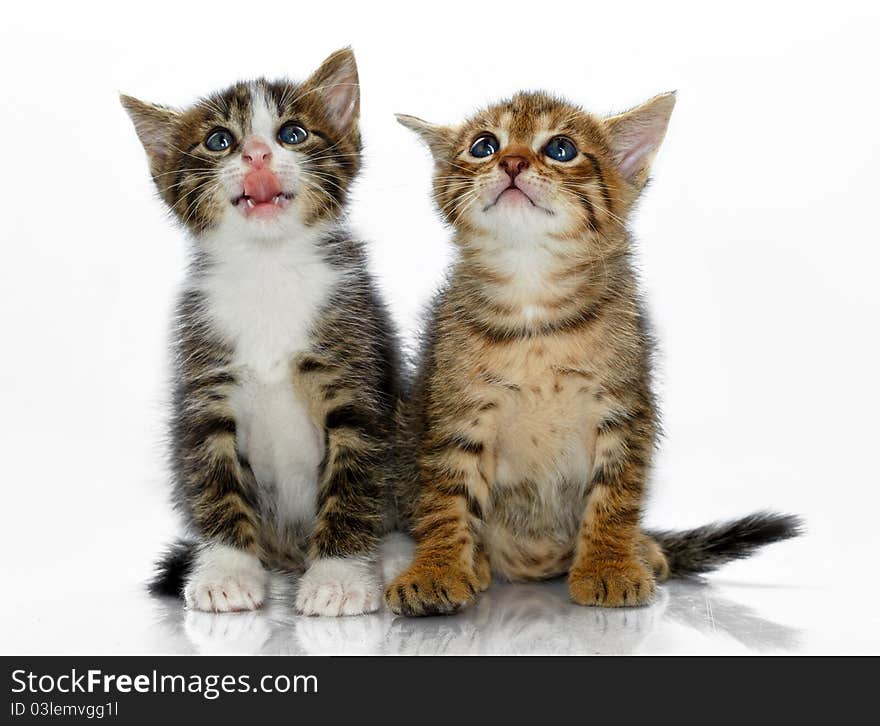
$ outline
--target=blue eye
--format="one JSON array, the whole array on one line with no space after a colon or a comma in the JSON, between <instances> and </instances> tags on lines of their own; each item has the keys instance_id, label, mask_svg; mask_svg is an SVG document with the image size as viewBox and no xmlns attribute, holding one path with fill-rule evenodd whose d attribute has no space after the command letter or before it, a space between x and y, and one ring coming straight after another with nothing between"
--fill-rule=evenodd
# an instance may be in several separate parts
<instances>
[{"instance_id":1,"label":"blue eye","mask_svg":"<svg viewBox=\"0 0 880 726\"><path fill-rule=\"evenodd\" d=\"M578 154L578 150L574 143L566 137L562 136L558 136L550 140L544 147L544 154L551 159L562 162L566 162L575 158Z\"/></svg>"},{"instance_id":2,"label":"blue eye","mask_svg":"<svg viewBox=\"0 0 880 726\"><path fill-rule=\"evenodd\" d=\"M204 144L209 151L219 152L224 151L232 146L234 142L234 138L231 132L225 129L220 128L212 131L205 139Z\"/></svg>"},{"instance_id":3,"label":"blue eye","mask_svg":"<svg viewBox=\"0 0 880 726\"><path fill-rule=\"evenodd\" d=\"M488 157L496 153L499 149L500 145L496 137L491 134L485 134L478 137L471 145L469 152L473 157L482 158Z\"/></svg>"},{"instance_id":4,"label":"blue eye","mask_svg":"<svg viewBox=\"0 0 880 726\"><path fill-rule=\"evenodd\" d=\"M294 145L302 143L307 138L308 134L304 128L298 124L290 122L283 125L279 130L277 136L279 141L288 145Z\"/></svg>"}]
</instances>

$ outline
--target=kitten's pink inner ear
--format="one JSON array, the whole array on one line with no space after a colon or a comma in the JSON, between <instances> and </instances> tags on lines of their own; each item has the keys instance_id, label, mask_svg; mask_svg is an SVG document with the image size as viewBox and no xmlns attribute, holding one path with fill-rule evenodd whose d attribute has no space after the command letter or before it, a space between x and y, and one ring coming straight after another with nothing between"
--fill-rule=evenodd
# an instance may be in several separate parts
<instances>
[{"instance_id":1,"label":"kitten's pink inner ear","mask_svg":"<svg viewBox=\"0 0 880 726\"><path fill-rule=\"evenodd\" d=\"M629 178L633 177L638 171L643 164L644 160L649 156L654 147L651 142L646 142L636 146L633 149L626 153L619 163L620 170L624 177Z\"/></svg>"},{"instance_id":2,"label":"kitten's pink inner ear","mask_svg":"<svg viewBox=\"0 0 880 726\"><path fill-rule=\"evenodd\" d=\"M334 120L339 126L344 127L350 124L354 118L358 103L358 97L357 74L339 81L338 84L326 90L325 97L328 108Z\"/></svg>"},{"instance_id":3,"label":"kitten's pink inner ear","mask_svg":"<svg viewBox=\"0 0 880 726\"><path fill-rule=\"evenodd\" d=\"M168 153L178 112L169 108L143 102L135 98L121 94L120 101L132 120L137 134L148 155L153 162L160 162Z\"/></svg>"},{"instance_id":4,"label":"kitten's pink inner ear","mask_svg":"<svg viewBox=\"0 0 880 726\"><path fill-rule=\"evenodd\" d=\"M675 104L675 93L659 95L636 108L607 120L607 127L610 133L612 147L621 174L628 180L637 184L645 184L653 159L665 136L670 116Z\"/></svg>"},{"instance_id":5,"label":"kitten's pink inner ear","mask_svg":"<svg viewBox=\"0 0 880 726\"><path fill-rule=\"evenodd\" d=\"M313 75L308 83L323 100L331 121L340 129L345 129L356 121L359 107L359 87L357 67L354 55L349 47L333 53Z\"/></svg>"}]
</instances>

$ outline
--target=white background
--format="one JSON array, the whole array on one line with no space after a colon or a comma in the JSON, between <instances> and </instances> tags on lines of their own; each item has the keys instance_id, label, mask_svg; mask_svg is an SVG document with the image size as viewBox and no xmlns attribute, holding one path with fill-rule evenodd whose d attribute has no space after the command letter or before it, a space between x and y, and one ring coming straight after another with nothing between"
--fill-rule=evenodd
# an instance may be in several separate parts
<instances>
[{"instance_id":1,"label":"white background","mask_svg":"<svg viewBox=\"0 0 880 726\"><path fill-rule=\"evenodd\" d=\"M303 78L333 49L352 43L361 73L366 165L351 206L353 226L370 242L373 264L397 320L409 338L451 254L447 233L430 207L428 154L392 116L399 110L437 122L455 122L481 105L522 88L549 88L601 114L624 109L662 91L678 89L678 104L649 189L633 222L645 292L661 345L658 380L666 430L646 521L665 527L689 526L766 507L803 514L809 535L722 570L705 591L669 588L677 607L704 609L690 630L645 625L644 615L614 621L621 637L609 649L687 652L736 650L741 645L718 633L711 605L720 588L737 613L754 612L797 633L787 651L880 652L877 563L878 312L878 50L878 3L738 3L722 11L716 3L627 2L191 3L146 3L16 3L6 8L0 29L2 259L0 263L0 441L2 490L0 648L4 652L186 651L183 637L162 631L157 606L139 591L155 553L178 529L169 505L163 451L169 314L185 265L184 241L155 199L142 150L116 98L120 90L150 101L181 105L239 78L282 75ZM320 636L345 646L357 625L331 624ZM637 648L626 645L627 629L638 619L650 632ZM495 602L518 602L528 591L499 589ZM539 591L543 602L566 597L552 588ZM596 618L581 609L566 618Z\"/></svg>"}]
</instances>

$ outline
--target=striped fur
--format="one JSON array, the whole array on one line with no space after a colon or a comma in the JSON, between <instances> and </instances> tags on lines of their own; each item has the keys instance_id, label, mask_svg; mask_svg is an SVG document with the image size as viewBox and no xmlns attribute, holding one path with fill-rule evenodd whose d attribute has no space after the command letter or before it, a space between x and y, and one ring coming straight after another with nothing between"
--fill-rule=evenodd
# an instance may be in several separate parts
<instances>
[{"instance_id":1,"label":"striped fur","mask_svg":"<svg viewBox=\"0 0 880 726\"><path fill-rule=\"evenodd\" d=\"M626 222L647 178L674 104L674 95L662 95L623 115L602 119L545 93L521 93L458 126L434 126L410 116L399 120L424 138L435 157L434 198L443 218L453 226L459 257L434 303L424 337L414 388L400 414L398 509L402 523L419 543L412 566L386 588L386 603L396 613L419 615L455 612L489 585L490 573L512 580L534 580L567 574L571 599L584 605L642 605L652 600L657 579L710 567L797 532L792 518L756 518L693 533L648 535L639 524L659 425L651 381L652 338L640 303ZM560 162L543 154L547 142L562 135L577 146L576 158ZM497 138L497 154L477 159L468 150L485 133ZM514 162L524 169L515 179L522 192L509 189L508 167Z\"/></svg>"},{"instance_id":2,"label":"striped fur","mask_svg":"<svg viewBox=\"0 0 880 726\"><path fill-rule=\"evenodd\" d=\"M192 535L161 560L153 592L184 594L190 606L211 611L258 607L265 595L267 570L304 571L300 609L309 614L344 614L376 608L380 591L366 568L388 523L390 442L400 383L396 339L389 317L369 273L364 247L344 225L345 202L360 164L357 70L349 49L334 54L304 83L259 80L235 85L180 112L122 97L146 150L159 195L194 238L194 258L176 314L174 403L170 435L175 499ZM272 167L284 185L289 206L271 221L246 219L236 208L243 171L241 145L255 136L273 148ZM274 137L279 127L292 119L309 131L307 141L288 150ZM232 147L218 154L205 147L206 136L220 126L235 135ZM316 605L306 590L334 586L337 599ZM323 561L344 563L328 570ZM326 572L340 579L327 584Z\"/></svg>"}]
</instances>

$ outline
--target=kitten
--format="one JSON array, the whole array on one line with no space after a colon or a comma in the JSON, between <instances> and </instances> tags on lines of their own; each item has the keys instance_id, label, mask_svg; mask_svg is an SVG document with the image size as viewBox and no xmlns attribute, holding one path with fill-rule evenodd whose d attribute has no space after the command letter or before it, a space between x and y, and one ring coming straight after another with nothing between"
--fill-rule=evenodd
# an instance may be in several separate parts
<instances>
[{"instance_id":1,"label":"kitten","mask_svg":"<svg viewBox=\"0 0 880 726\"><path fill-rule=\"evenodd\" d=\"M199 611L255 610L265 601L269 569L304 571L295 604L302 613L337 615L374 611L381 604L381 586L373 564L375 546L385 527L388 485L387 448L398 392L397 340L368 270L364 248L345 227L345 202L361 161L358 76L353 52L347 48L331 55L305 83L260 80L236 84L181 111L121 97L145 149L158 193L193 239L193 261L178 306L175 324L176 374L171 442L176 501L195 538L174 546L160 564L153 592L183 595L188 606Z\"/></svg>"},{"instance_id":2,"label":"kitten","mask_svg":"<svg viewBox=\"0 0 880 726\"><path fill-rule=\"evenodd\" d=\"M434 200L452 229L460 255L433 307L413 391L403 410L399 504L402 522L418 539L414 562L385 590L386 602L395 613L414 615L454 612L490 585L492 573L509 580L534 580L567 574L570 597L579 604L606 606L643 605L653 598L656 580L707 571L767 543L795 536L800 522L793 517L765 513L684 533L648 533L639 524L657 430L657 416L650 378L651 338L640 306L626 224L645 183L675 102L674 94L660 95L627 113L599 119L573 105L543 93L520 93L457 126L435 126L408 115L398 120L425 140L435 159Z\"/></svg>"}]
</instances>

